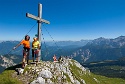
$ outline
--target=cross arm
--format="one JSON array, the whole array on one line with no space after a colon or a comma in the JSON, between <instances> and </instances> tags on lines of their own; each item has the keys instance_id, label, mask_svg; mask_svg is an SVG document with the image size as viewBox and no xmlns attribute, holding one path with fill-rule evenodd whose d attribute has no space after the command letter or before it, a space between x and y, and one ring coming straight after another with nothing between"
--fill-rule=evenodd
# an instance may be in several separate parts
<instances>
[{"instance_id":1,"label":"cross arm","mask_svg":"<svg viewBox=\"0 0 125 84\"><path fill-rule=\"evenodd\" d=\"M38 17L28 13L26 13L26 17L28 17L39 21L42 22L47 23L45 24L50 24L50 22L44 19L42 19Z\"/></svg>"}]
</instances>

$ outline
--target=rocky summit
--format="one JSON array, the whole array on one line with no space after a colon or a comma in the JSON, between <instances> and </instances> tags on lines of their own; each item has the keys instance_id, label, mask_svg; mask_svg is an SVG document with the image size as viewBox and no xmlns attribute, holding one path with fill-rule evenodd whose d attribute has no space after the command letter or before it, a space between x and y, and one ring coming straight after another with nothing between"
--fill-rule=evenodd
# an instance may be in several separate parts
<instances>
[{"instance_id":1,"label":"rocky summit","mask_svg":"<svg viewBox=\"0 0 125 84\"><path fill-rule=\"evenodd\" d=\"M86 84L86 82L84 81L85 80L80 78L77 76L78 75L72 72L74 70L71 68L75 67L74 68L76 67L80 69L78 73L83 74L89 73L89 70L87 70L78 63L77 61L69 59L63 58L63 61L59 62L58 61L52 62L48 61L44 62L46 61L39 62L36 66L36 64L32 63L31 64L26 66L24 70L23 69L19 69L17 72L16 71L14 75L13 73L13 77L15 77L22 81L23 81L24 84L29 84L27 83L34 84ZM78 70L77 68L76 70Z\"/></svg>"}]
</instances>

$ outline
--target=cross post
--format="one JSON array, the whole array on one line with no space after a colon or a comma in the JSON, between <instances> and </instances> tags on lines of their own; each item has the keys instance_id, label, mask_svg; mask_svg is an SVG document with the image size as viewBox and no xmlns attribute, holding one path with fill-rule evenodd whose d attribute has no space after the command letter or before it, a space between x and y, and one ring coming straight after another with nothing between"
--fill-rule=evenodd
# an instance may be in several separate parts
<instances>
[{"instance_id":1,"label":"cross post","mask_svg":"<svg viewBox=\"0 0 125 84\"><path fill-rule=\"evenodd\" d=\"M31 19L37 20L38 24L38 32L37 32L39 43L40 41L40 52L38 54L38 61L42 60L41 59L41 29L42 23L41 25L42 22L48 24L50 24L50 22L44 19L42 19L42 4L39 3L38 8L38 16L35 16L31 14L27 13L26 12L26 17L33 18Z\"/></svg>"}]
</instances>

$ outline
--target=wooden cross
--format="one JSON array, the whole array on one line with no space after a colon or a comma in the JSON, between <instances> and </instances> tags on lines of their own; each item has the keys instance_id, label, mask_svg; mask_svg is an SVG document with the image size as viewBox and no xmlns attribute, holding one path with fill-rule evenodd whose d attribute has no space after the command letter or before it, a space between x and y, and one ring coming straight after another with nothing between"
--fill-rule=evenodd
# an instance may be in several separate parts
<instances>
[{"instance_id":1,"label":"wooden cross","mask_svg":"<svg viewBox=\"0 0 125 84\"><path fill-rule=\"evenodd\" d=\"M47 24L50 24L50 22L46 20L42 19L42 4L39 3L38 8L38 16L34 16L34 15L27 13L26 12L26 17L33 18L31 19L37 20L38 24L38 39L40 43L40 51L38 55L38 61L40 61L41 57L41 23L43 22Z\"/></svg>"}]
</instances>

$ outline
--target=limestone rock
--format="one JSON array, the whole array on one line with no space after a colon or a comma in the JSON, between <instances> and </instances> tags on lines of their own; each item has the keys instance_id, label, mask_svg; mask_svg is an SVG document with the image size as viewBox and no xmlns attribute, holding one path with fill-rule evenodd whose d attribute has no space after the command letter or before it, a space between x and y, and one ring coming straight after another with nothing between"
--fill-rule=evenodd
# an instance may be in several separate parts
<instances>
[{"instance_id":1,"label":"limestone rock","mask_svg":"<svg viewBox=\"0 0 125 84\"><path fill-rule=\"evenodd\" d=\"M46 70L42 70L39 74L39 77L48 78L52 78L52 73L50 71Z\"/></svg>"},{"instance_id":2,"label":"limestone rock","mask_svg":"<svg viewBox=\"0 0 125 84\"><path fill-rule=\"evenodd\" d=\"M37 79L30 83L31 84L45 84L45 79L41 78L43 77L38 77Z\"/></svg>"}]
</instances>

